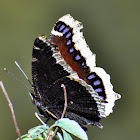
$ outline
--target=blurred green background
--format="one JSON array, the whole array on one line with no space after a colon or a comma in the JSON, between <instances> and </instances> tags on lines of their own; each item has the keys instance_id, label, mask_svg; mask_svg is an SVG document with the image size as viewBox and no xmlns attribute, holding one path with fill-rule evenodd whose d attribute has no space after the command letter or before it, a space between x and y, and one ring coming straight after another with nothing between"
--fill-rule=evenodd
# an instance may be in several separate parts
<instances>
[{"instance_id":1,"label":"blurred green background","mask_svg":"<svg viewBox=\"0 0 140 140\"><path fill-rule=\"evenodd\" d=\"M25 1L17 0L6 0L0 2L0 78L4 83L7 91L13 104L18 124L22 135L26 133L31 128L40 124L40 123L34 115L34 112L38 110L32 103L28 94L29 90L27 89L11 76L2 70L5 67L14 74L31 89L31 87L25 78L14 63L15 59L18 62L30 79L31 79L31 67L32 47L35 38L41 34L45 34L49 37L52 28L55 22L62 16L68 13L72 15L76 19L82 22L84 26L83 32L87 42L93 52L96 53L97 59L97 66L103 67L111 76L111 81L114 87L114 90L122 95L122 98L116 102L114 109L114 113L105 119L100 120L104 128L102 129L92 126L88 128L88 132L89 140L102 140L100 139L109 140L139 140L140 122L140 93L139 89L140 85L139 79L140 79L140 37L140 1L136 0L73 0L69 1L65 0L41 0L43 1L35 0L23 0ZM5 140L13 140L17 138L17 136L11 115L8 104L3 94L1 88L0 91L0 133L0 139Z\"/></svg>"}]
</instances>

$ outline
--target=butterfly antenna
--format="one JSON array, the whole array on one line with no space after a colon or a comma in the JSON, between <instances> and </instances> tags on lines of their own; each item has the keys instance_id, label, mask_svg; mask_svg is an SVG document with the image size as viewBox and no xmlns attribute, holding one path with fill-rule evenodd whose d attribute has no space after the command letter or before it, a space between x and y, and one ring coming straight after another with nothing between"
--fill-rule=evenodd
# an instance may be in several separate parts
<instances>
[{"instance_id":1,"label":"butterfly antenna","mask_svg":"<svg viewBox=\"0 0 140 140\"><path fill-rule=\"evenodd\" d=\"M7 70L7 68L4 68L4 72L5 71L9 74L11 75L18 81L23 85L29 90L29 88L22 82L12 73Z\"/></svg>"},{"instance_id":2,"label":"butterfly antenna","mask_svg":"<svg viewBox=\"0 0 140 140\"><path fill-rule=\"evenodd\" d=\"M18 67L25 77L28 81L31 86L32 86L32 85L29 79L25 73L17 62L16 60L15 62L16 66Z\"/></svg>"}]
</instances>

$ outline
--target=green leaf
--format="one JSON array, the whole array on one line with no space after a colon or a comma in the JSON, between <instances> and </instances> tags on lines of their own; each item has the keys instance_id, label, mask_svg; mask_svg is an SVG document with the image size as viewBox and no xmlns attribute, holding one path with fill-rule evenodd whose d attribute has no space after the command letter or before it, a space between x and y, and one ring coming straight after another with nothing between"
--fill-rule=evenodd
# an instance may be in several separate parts
<instances>
[{"instance_id":1,"label":"green leaf","mask_svg":"<svg viewBox=\"0 0 140 140\"><path fill-rule=\"evenodd\" d=\"M28 137L26 138L22 138L22 140L33 140L33 139ZM19 140L20 140L20 139L19 138Z\"/></svg>"},{"instance_id":2,"label":"green leaf","mask_svg":"<svg viewBox=\"0 0 140 140\"><path fill-rule=\"evenodd\" d=\"M27 134L23 135L20 137L25 140L33 140L27 136L29 135ZM18 138L15 140L20 140L20 138Z\"/></svg>"},{"instance_id":3,"label":"green leaf","mask_svg":"<svg viewBox=\"0 0 140 140\"><path fill-rule=\"evenodd\" d=\"M64 140L73 140L71 136L68 134L70 133L68 133L63 129L62 129Z\"/></svg>"},{"instance_id":4,"label":"green leaf","mask_svg":"<svg viewBox=\"0 0 140 140\"><path fill-rule=\"evenodd\" d=\"M61 134L62 133L57 132L57 137L58 135L59 140L63 140L63 138Z\"/></svg>"},{"instance_id":5,"label":"green leaf","mask_svg":"<svg viewBox=\"0 0 140 140\"><path fill-rule=\"evenodd\" d=\"M47 135L49 127L48 126L40 125L38 126L37 126L33 128L32 127L29 131L28 129L28 134L24 134L26 135L21 136L23 140L43 140L47 139ZM19 138L16 140L21 140Z\"/></svg>"},{"instance_id":6,"label":"green leaf","mask_svg":"<svg viewBox=\"0 0 140 140\"><path fill-rule=\"evenodd\" d=\"M59 119L58 122L57 120L53 126L54 127L58 126L59 127L63 129L77 137L83 140L88 140L87 134L85 132L76 121L68 119L69 118L62 118L64 119Z\"/></svg>"},{"instance_id":7,"label":"green leaf","mask_svg":"<svg viewBox=\"0 0 140 140\"><path fill-rule=\"evenodd\" d=\"M50 128L47 126L41 125L30 129L28 132L28 133L32 138L37 137L39 137L40 134L42 137L41 133L45 133L44 134L48 132L46 131Z\"/></svg>"}]
</instances>

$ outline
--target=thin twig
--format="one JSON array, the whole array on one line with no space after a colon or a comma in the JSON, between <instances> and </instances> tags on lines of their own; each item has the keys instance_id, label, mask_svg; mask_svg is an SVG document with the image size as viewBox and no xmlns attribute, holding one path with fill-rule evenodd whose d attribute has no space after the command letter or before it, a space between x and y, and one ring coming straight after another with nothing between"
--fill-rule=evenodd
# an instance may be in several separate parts
<instances>
[{"instance_id":1,"label":"thin twig","mask_svg":"<svg viewBox=\"0 0 140 140\"><path fill-rule=\"evenodd\" d=\"M54 131L54 132L49 140L52 140L56 133L58 129L58 127L57 126L55 130Z\"/></svg>"},{"instance_id":2,"label":"thin twig","mask_svg":"<svg viewBox=\"0 0 140 140\"><path fill-rule=\"evenodd\" d=\"M61 116L61 119L64 118L65 112L66 114L67 102L67 97L66 88L64 84L61 84L61 87L63 87L64 93L64 98L65 100L63 112ZM58 129L58 128L57 126L54 132L51 137L49 136L51 128L50 130L49 128L48 135L48 139L46 140L52 140L52 139L55 135Z\"/></svg>"},{"instance_id":3,"label":"thin twig","mask_svg":"<svg viewBox=\"0 0 140 140\"><path fill-rule=\"evenodd\" d=\"M20 131L17 124L16 118L14 112L13 106L11 102L7 92L6 91L6 90L2 81L0 81L0 85L7 100L8 101L11 112L14 123L16 130L17 133L20 139L21 140L22 140L20 133Z\"/></svg>"},{"instance_id":4,"label":"thin twig","mask_svg":"<svg viewBox=\"0 0 140 140\"><path fill-rule=\"evenodd\" d=\"M45 111L57 120L59 119L52 113L47 109L45 109Z\"/></svg>"},{"instance_id":5,"label":"thin twig","mask_svg":"<svg viewBox=\"0 0 140 140\"><path fill-rule=\"evenodd\" d=\"M50 132L52 128L51 126L48 131L48 135L47 140L52 140L52 138L50 136Z\"/></svg>"},{"instance_id":6,"label":"thin twig","mask_svg":"<svg viewBox=\"0 0 140 140\"><path fill-rule=\"evenodd\" d=\"M64 92L64 96L65 102L63 112L61 118L61 120L64 116L66 112L67 104L67 97L66 88L64 84L62 84L61 87L63 87Z\"/></svg>"},{"instance_id":7,"label":"thin twig","mask_svg":"<svg viewBox=\"0 0 140 140\"><path fill-rule=\"evenodd\" d=\"M40 122L44 125L46 126L47 125L43 122L45 121L41 121L43 120L41 119L39 114L36 112L35 111L35 115Z\"/></svg>"}]
</instances>

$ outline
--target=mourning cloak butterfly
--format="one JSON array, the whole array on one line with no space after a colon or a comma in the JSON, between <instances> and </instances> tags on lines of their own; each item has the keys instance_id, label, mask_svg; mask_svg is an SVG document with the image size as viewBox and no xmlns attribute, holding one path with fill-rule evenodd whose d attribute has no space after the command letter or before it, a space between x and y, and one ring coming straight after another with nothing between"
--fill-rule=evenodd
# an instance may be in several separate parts
<instances>
[{"instance_id":1,"label":"mourning cloak butterfly","mask_svg":"<svg viewBox=\"0 0 140 140\"><path fill-rule=\"evenodd\" d=\"M80 31L83 27L82 23L78 21L73 19L73 17L68 14L60 18L56 23L53 29L52 28L50 39L47 39L45 35L40 36L35 40L33 48L32 59L32 80L34 89L33 100L40 112L42 114L46 117L50 117L54 119L59 119L62 114L64 106L64 92L61 84L65 85L67 93L67 107L66 111L65 116L78 122L82 127L86 127L89 125L96 125L101 127L99 121L102 117L106 117L113 111L112 109L114 105L115 100L119 99L121 96L113 91L113 87L110 81L110 76L106 73L104 69L96 66L96 60L95 55L90 50L83 36L83 33Z\"/></svg>"}]
</instances>

